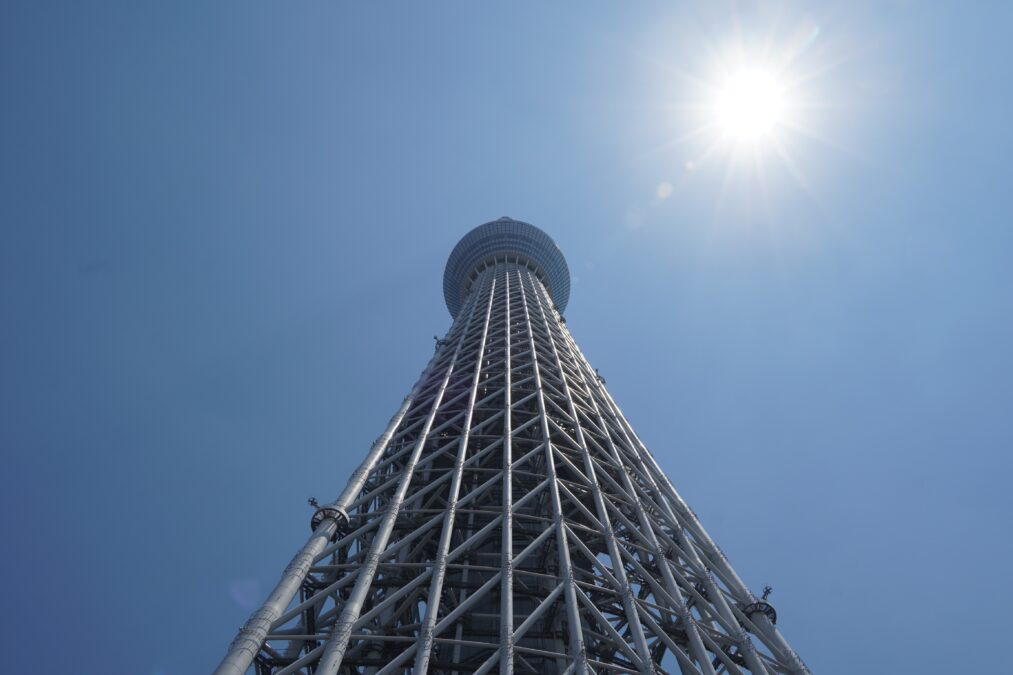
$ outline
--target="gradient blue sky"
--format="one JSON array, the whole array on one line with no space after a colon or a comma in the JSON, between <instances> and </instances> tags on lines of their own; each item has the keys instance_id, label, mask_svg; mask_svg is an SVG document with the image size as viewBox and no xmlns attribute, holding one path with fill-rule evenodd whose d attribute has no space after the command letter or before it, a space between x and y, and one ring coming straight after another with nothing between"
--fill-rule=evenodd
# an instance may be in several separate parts
<instances>
[{"instance_id":1,"label":"gradient blue sky","mask_svg":"<svg viewBox=\"0 0 1013 675\"><path fill-rule=\"evenodd\" d=\"M781 628L816 674L996 672L1007 669L1011 608L1013 246L1013 4L1003 2L539 3L4 2L0 7L0 443L3 454L3 671L167 675L208 672L309 531L307 497L332 498L402 399L450 322L441 297L442 268L453 245L470 227L506 214L538 225L558 241L574 273L568 325L630 419L749 585L772 584ZM729 43L765 57L793 49L805 130L780 133L783 151L740 161L693 134L692 110L719 50Z\"/></svg>"}]
</instances>

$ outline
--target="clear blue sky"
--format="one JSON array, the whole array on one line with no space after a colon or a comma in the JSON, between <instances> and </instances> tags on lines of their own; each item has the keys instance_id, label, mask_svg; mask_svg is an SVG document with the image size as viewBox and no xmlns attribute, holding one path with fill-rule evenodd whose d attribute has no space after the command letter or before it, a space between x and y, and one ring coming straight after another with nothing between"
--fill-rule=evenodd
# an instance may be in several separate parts
<instances>
[{"instance_id":1,"label":"clear blue sky","mask_svg":"<svg viewBox=\"0 0 1013 675\"><path fill-rule=\"evenodd\" d=\"M1013 4L1003 2L633 3L345 3L331 2L53 3L34 0L0 5L0 448L3 454L3 668L6 672L171 675L209 671L309 530L307 497L332 498L402 400L450 322L441 295L442 266L455 242L472 226L505 215L535 223L558 241L574 273L568 325L628 416L749 585L772 584L782 629L816 674L996 672L1007 668L1012 589L1013 177ZM779 131L780 154L769 147L738 161L693 132L693 114L715 50L731 40L765 55L793 48L799 127Z\"/></svg>"}]
</instances>

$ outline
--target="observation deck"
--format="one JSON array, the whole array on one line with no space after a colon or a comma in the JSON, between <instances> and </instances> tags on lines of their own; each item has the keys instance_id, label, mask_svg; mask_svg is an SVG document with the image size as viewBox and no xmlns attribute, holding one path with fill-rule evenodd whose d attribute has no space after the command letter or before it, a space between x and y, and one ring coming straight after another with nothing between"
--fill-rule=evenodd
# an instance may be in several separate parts
<instances>
[{"instance_id":1,"label":"observation deck","mask_svg":"<svg viewBox=\"0 0 1013 675\"><path fill-rule=\"evenodd\" d=\"M445 302L452 317L456 317L473 282L481 271L499 262L513 262L530 268L543 283L560 313L564 311L568 303L570 288L570 278L568 266L562 253L555 243L545 232L530 224L506 217L476 227L464 236L453 249L446 264L443 282Z\"/></svg>"}]
</instances>

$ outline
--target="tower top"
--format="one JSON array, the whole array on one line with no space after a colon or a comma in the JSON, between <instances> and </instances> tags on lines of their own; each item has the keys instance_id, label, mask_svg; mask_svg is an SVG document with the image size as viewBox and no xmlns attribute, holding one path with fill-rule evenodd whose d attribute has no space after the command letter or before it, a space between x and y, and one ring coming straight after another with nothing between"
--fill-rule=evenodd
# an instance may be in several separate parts
<instances>
[{"instance_id":1,"label":"tower top","mask_svg":"<svg viewBox=\"0 0 1013 675\"><path fill-rule=\"evenodd\" d=\"M446 304L451 314L455 318L474 280L480 271L498 261L518 262L531 268L542 281L560 312L564 311L568 303L570 288L570 275L564 256L553 240L544 232L533 225L506 217L475 227L461 239L450 254L444 273L443 287Z\"/></svg>"}]
</instances>

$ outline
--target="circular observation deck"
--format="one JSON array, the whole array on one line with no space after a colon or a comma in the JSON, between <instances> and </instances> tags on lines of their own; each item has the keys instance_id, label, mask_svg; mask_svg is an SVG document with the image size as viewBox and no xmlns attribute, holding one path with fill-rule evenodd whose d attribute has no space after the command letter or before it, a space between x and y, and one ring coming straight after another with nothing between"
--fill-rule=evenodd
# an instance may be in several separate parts
<instances>
[{"instance_id":1,"label":"circular observation deck","mask_svg":"<svg viewBox=\"0 0 1013 675\"><path fill-rule=\"evenodd\" d=\"M564 311L568 302L570 290L570 275L564 256L553 240L540 229L527 223L504 217L476 227L461 239L450 254L444 273L443 286L446 304L452 317L456 317L470 289L471 284L482 270L498 262L516 262L532 269L545 286L560 313Z\"/></svg>"}]
</instances>

